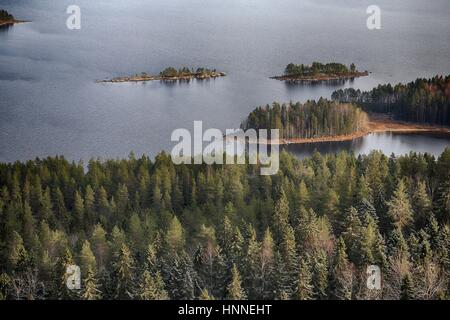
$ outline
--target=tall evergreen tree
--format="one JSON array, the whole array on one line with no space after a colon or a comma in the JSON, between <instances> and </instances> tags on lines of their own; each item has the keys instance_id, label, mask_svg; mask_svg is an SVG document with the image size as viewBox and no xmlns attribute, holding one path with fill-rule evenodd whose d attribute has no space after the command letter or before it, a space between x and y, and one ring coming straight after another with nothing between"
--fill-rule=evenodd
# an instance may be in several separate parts
<instances>
[{"instance_id":1,"label":"tall evergreen tree","mask_svg":"<svg viewBox=\"0 0 450 320\"><path fill-rule=\"evenodd\" d=\"M231 269L232 274L231 281L227 287L227 298L231 300L245 300L246 298L246 294L243 288L242 287L241 277L236 265L233 265L232 270Z\"/></svg>"},{"instance_id":2,"label":"tall evergreen tree","mask_svg":"<svg viewBox=\"0 0 450 320\"><path fill-rule=\"evenodd\" d=\"M333 256L330 277L330 292L333 298L341 300L347 300L351 299L352 295L352 283L353 277L350 264L347 256L345 242L341 236L337 241Z\"/></svg>"},{"instance_id":3,"label":"tall evergreen tree","mask_svg":"<svg viewBox=\"0 0 450 320\"><path fill-rule=\"evenodd\" d=\"M412 214L412 210L408 194L407 193L404 182L400 180L397 186L391 199L388 203L388 214L392 222L392 226L401 230L406 227L410 225L413 216Z\"/></svg>"},{"instance_id":4,"label":"tall evergreen tree","mask_svg":"<svg viewBox=\"0 0 450 320\"><path fill-rule=\"evenodd\" d=\"M308 264L307 260L303 258L300 262L298 278L297 283L296 298L300 300L311 300L314 294L312 282L312 277L309 264Z\"/></svg>"}]
</instances>

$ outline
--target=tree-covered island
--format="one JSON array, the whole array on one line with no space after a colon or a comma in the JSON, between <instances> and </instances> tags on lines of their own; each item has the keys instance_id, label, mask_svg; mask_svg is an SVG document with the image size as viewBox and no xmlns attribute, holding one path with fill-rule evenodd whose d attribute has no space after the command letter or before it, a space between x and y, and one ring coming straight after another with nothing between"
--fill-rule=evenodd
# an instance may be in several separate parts
<instances>
[{"instance_id":1,"label":"tree-covered island","mask_svg":"<svg viewBox=\"0 0 450 320\"><path fill-rule=\"evenodd\" d=\"M16 23L20 23L25 22L27 21L18 20L11 14L8 11L4 10L0 10L0 27L3 26L12 25Z\"/></svg>"},{"instance_id":2,"label":"tree-covered island","mask_svg":"<svg viewBox=\"0 0 450 320\"><path fill-rule=\"evenodd\" d=\"M335 81L340 81L369 75L368 71L361 72L357 70L355 65L353 62L348 68L346 65L339 63L328 63L324 64L319 62L313 62L312 65L307 65L301 64L299 65L291 63L287 65L283 75L271 77L273 79L284 81L306 83L311 83Z\"/></svg>"},{"instance_id":3,"label":"tree-covered island","mask_svg":"<svg viewBox=\"0 0 450 320\"><path fill-rule=\"evenodd\" d=\"M196 70L185 67L178 69L171 67L167 67L157 75L152 75L145 72L131 76L116 77L111 79L100 80L96 81L101 83L132 82L140 82L160 80L161 81L181 81L195 79L199 79L199 80L223 77L227 75L223 72L219 72L215 69L210 69L201 67L196 69Z\"/></svg>"}]
</instances>

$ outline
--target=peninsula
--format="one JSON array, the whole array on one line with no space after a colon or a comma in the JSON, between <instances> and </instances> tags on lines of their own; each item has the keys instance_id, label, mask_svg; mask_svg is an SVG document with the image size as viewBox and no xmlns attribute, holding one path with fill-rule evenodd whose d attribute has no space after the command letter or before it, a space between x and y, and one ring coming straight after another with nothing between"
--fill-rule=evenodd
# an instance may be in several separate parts
<instances>
[{"instance_id":1,"label":"peninsula","mask_svg":"<svg viewBox=\"0 0 450 320\"><path fill-rule=\"evenodd\" d=\"M298 65L291 63L287 65L283 75L271 77L273 79L290 82L305 83L303 84L311 83L343 81L359 77L366 76L370 73L367 71L358 71L353 63L348 67L346 65L339 63L329 63L323 64L319 62L313 62L311 66L302 64Z\"/></svg>"},{"instance_id":2,"label":"peninsula","mask_svg":"<svg viewBox=\"0 0 450 320\"><path fill-rule=\"evenodd\" d=\"M159 75L152 75L145 72L131 76L116 77L111 79L99 80L96 82L101 83L107 83L130 82L137 82L156 81L156 80L169 82L176 81L188 81L192 79L196 79L201 80L222 77L227 75L223 72L219 72L214 69L201 68L197 68L196 70L184 67L178 70L172 67L168 67L159 73Z\"/></svg>"},{"instance_id":3,"label":"peninsula","mask_svg":"<svg viewBox=\"0 0 450 320\"><path fill-rule=\"evenodd\" d=\"M7 11L5 10L0 10L0 27L5 26L12 25L14 24L28 22L28 21L21 20L17 20L14 16Z\"/></svg>"},{"instance_id":4,"label":"peninsula","mask_svg":"<svg viewBox=\"0 0 450 320\"><path fill-rule=\"evenodd\" d=\"M352 140L373 133L391 132L402 133L428 133L450 135L450 127L442 123L433 123L421 121L407 121L400 119L393 113L385 113L370 111L353 102L346 102L332 101L321 98L317 101L311 100L304 103L296 103L280 104L275 102L272 106L259 107L251 112L241 125L241 129L245 130L252 129L279 129L279 139L263 141L259 139L258 143L276 144L296 144Z\"/></svg>"}]
</instances>

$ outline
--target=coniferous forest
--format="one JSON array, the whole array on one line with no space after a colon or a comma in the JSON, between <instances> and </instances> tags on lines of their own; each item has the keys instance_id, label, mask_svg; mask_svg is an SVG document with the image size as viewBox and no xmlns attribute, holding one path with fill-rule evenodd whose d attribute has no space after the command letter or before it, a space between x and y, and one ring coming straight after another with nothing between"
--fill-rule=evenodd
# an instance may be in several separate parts
<instances>
[{"instance_id":1,"label":"coniferous forest","mask_svg":"<svg viewBox=\"0 0 450 320\"><path fill-rule=\"evenodd\" d=\"M418 79L407 84L398 84L394 86L390 84L380 85L370 91L362 91L358 89L351 88L343 89L333 92L332 99L342 102L351 103L356 103L362 106L366 111L388 113L400 120L422 123L428 123L449 126L450 122L450 74L444 77L440 76L436 76L430 79Z\"/></svg>"},{"instance_id":2,"label":"coniferous forest","mask_svg":"<svg viewBox=\"0 0 450 320\"><path fill-rule=\"evenodd\" d=\"M61 157L0 165L0 298L10 299L432 299L449 297L450 201L450 148L436 158L432 155L411 153L405 156L388 157L379 152L357 157L344 152L334 155L317 153L301 161L287 153L281 153L279 173L273 176L261 176L255 165L174 165L167 154L161 153L153 161L145 156L137 159L132 153L127 160L92 160L87 164L69 162ZM77 291L69 291L64 283L66 266L75 263L81 267L82 287ZM378 265L382 272L382 290L368 290L366 286L366 267L369 263Z\"/></svg>"},{"instance_id":3,"label":"coniferous forest","mask_svg":"<svg viewBox=\"0 0 450 320\"><path fill-rule=\"evenodd\" d=\"M318 62L313 62L310 66L302 64L296 64L290 63L286 66L284 74L291 76L303 76L316 75L320 73L327 74L327 75L332 74L347 74L351 72L355 72L357 67L352 63L349 69L346 65L339 63L325 63L325 64Z\"/></svg>"},{"instance_id":4,"label":"coniferous forest","mask_svg":"<svg viewBox=\"0 0 450 320\"><path fill-rule=\"evenodd\" d=\"M268 104L264 107L259 107L252 111L241 125L241 129L280 129L280 138L290 139L291 138L316 138L325 136L348 135L359 131L366 128L368 119L367 114L362 109L351 103L338 103L321 98L317 102L313 100L308 101L303 104L301 102L284 104L274 103L271 108Z\"/></svg>"}]
</instances>

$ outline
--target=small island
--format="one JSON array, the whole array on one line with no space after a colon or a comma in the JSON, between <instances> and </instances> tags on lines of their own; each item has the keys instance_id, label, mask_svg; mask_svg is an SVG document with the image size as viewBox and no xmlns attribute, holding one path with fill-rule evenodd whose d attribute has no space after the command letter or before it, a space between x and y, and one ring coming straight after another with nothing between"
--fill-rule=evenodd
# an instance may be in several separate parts
<instances>
[{"instance_id":1,"label":"small island","mask_svg":"<svg viewBox=\"0 0 450 320\"><path fill-rule=\"evenodd\" d=\"M214 69L201 68L197 68L196 70L184 67L178 70L172 67L168 67L159 73L159 75L152 75L145 72L131 76L116 77L111 79L99 80L98 83L106 83L129 82L134 82L157 81L155 80L172 82L173 81L188 81L192 79L196 79L201 80L222 77L227 75L223 72L219 72Z\"/></svg>"},{"instance_id":2,"label":"small island","mask_svg":"<svg viewBox=\"0 0 450 320\"><path fill-rule=\"evenodd\" d=\"M28 22L23 20L18 20L11 14L8 11L4 10L0 10L0 27L12 25L17 23L21 23Z\"/></svg>"},{"instance_id":3,"label":"small island","mask_svg":"<svg viewBox=\"0 0 450 320\"><path fill-rule=\"evenodd\" d=\"M319 62L313 62L311 66L302 64L298 65L291 63L287 65L283 75L271 77L273 79L290 82L307 83L332 82L337 81L343 81L359 77L366 76L370 73L367 71L362 72L357 70L355 65L353 62L348 68L346 65L339 63L329 63L323 64Z\"/></svg>"}]
</instances>

